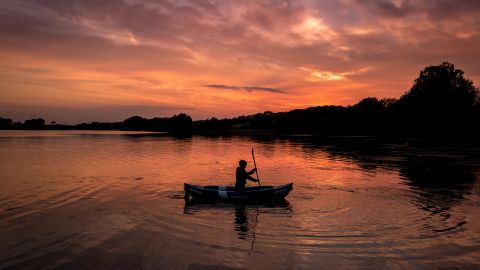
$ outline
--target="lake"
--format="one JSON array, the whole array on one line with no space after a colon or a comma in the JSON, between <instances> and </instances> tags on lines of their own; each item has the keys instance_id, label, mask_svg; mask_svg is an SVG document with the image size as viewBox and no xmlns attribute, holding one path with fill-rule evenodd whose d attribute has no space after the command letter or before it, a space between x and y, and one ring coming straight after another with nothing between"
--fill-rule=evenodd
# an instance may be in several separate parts
<instances>
[{"instance_id":1,"label":"lake","mask_svg":"<svg viewBox=\"0 0 480 270\"><path fill-rule=\"evenodd\" d=\"M223 136L174 137L160 133L108 131L0 131L0 269L336 269L374 268L379 269L436 269L441 268L480 269L480 147L468 145L381 144L369 138L340 138L333 143L313 137ZM293 182L294 188L285 201L267 204L201 203L186 202L183 198L183 183L205 184L233 184L238 160L245 159L249 162L247 169L253 168L251 153L252 146L255 150L258 172L263 185L276 185Z\"/></svg>"}]
</instances>

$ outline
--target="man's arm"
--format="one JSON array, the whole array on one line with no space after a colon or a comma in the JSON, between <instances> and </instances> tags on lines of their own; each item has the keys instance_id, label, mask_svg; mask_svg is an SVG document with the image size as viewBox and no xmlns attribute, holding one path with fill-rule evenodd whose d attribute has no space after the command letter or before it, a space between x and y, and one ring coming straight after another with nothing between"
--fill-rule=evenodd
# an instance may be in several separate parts
<instances>
[{"instance_id":1,"label":"man's arm","mask_svg":"<svg viewBox=\"0 0 480 270\"><path fill-rule=\"evenodd\" d=\"M256 182L258 182L258 180L254 178L249 175L248 174L246 178L251 181Z\"/></svg>"}]
</instances>

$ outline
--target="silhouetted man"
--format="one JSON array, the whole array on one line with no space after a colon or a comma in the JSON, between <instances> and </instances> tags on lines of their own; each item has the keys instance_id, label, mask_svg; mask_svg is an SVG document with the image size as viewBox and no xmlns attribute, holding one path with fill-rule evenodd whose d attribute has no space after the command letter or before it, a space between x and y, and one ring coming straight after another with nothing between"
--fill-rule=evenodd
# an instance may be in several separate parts
<instances>
[{"instance_id":1,"label":"silhouetted man","mask_svg":"<svg viewBox=\"0 0 480 270\"><path fill-rule=\"evenodd\" d=\"M258 180L250 176L252 174L256 171L256 168L252 169L251 171L247 172L246 171L247 162L244 160L240 160L239 162L239 166L236 170L236 177L235 190L238 191L243 191L244 188L246 184L247 179L254 182L258 182Z\"/></svg>"}]
</instances>

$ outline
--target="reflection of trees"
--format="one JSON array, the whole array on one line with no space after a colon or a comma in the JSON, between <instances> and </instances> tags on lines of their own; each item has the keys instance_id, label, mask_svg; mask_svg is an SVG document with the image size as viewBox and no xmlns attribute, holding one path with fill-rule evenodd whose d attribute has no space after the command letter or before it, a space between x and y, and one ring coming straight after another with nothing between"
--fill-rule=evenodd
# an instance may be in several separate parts
<instances>
[{"instance_id":1,"label":"reflection of trees","mask_svg":"<svg viewBox=\"0 0 480 270\"><path fill-rule=\"evenodd\" d=\"M442 232L452 230L460 227L464 225L467 221L456 215L452 216L451 208L459 204L465 199L465 195L470 194L476 179L472 167L468 165L457 162L450 158L435 156L408 156L400 169L400 175L407 180L406 184L419 191L411 199L412 204L416 205L419 209L429 212L429 218L435 220L433 225L430 226L434 232Z\"/></svg>"},{"instance_id":2,"label":"reflection of trees","mask_svg":"<svg viewBox=\"0 0 480 270\"><path fill-rule=\"evenodd\" d=\"M347 137L317 137L314 136L310 137L289 137L288 140L302 146L302 152L307 160L310 156L316 156L319 151L327 153L329 157L334 160L339 159L346 159L351 160L361 167L362 169L370 171L376 169L383 164L382 157L390 154L391 150L383 145L377 138L365 136Z\"/></svg>"},{"instance_id":3,"label":"reflection of trees","mask_svg":"<svg viewBox=\"0 0 480 270\"><path fill-rule=\"evenodd\" d=\"M346 159L357 163L360 168L368 171L380 168L388 168L399 171L400 175L406 180L406 184L424 191L458 198L462 198L471 191L476 180L474 164L478 164L480 160L477 155L477 151L467 153L463 148L453 147L410 147L405 145L383 144L376 138L368 137L343 137L324 139L326 138L300 138L290 139L299 143L303 147L302 151L308 155L320 151L324 151L333 159Z\"/></svg>"},{"instance_id":4,"label":"reflection of trees","mask_svg":"<svg viewBox=\"0 0 480 270\"><path fill-rule=\"evenodd\" d=\"M385 145L366 142L364 145L358 137L356 143L346 140L327 146L323 143L312 144L311 142L304 144L305 152L314 151L326 151L332 159L347 159L355 163L366 172L374 171L378 168L388 169L399 172L400 177L404 179L405 183L411 190L405 198L419 209L427 212L422 221L422 228L426 228L426 234L433 232L438 233L456 229L462 226L467 222L461 215L456 214L450 209L461 204L472 191L478 180L475 171L479 163L478 150L470 150L464 147L415 147L399 145Z\"/></svg>"},{"instance_id":5,"label":"reflection of trees","mask_svg":"<svg viewBox=\"0 0 480 270\"><path fill-rule=\"evenodd\" d=\"M399 171L400 176L405 179L405 184L418 191L413 203L423 210L440 213L447 211L471 192L476 180L473 163L478 162L467 154L463 155L461 150L453 148L451 149L445 148L439 149L422 147L416 148L405 146L388 146L377 143L371 143L367 140L363 144L359 139L359 142L349 143L340 143L333 146L323 148L333 159L345 158L358 164L360 168L367 171L375 170L380 167Z\"/></svg>"},{"instance_id":6,"label":"reflection of trees","mask_svg":"<svg viewBox=\"0 0 480 270\"><path fill-rule=\"evenodd\" d=\"M302 151L308 155L320 151L324 151L333 159L346 159L355 162L362 170L370 171L379 168L388 168L399 171L400 175L406 180L406 184L423 192L446 196L450 198L461 198L470 193L476 180L473 164L478 164L479 158L474 156L479 151L463 151L468 148L448 147L411 147L404 145L392 145L382 144L379 140L369 137L339 137L332 139L299 138L293 139L303 147Z\"/></svg>"},{"instance_id":7,"label":"reflection of trees","mask_svg":"<svg viewBox=\"0 0 480 270\"><path fill-rule=\"evenodd\" d=\"M163 138L168 140L186 142L191 142L192 140L192 134L186 134L166 133L168 132L163 133L159 132L154 132L156 133L129 133L121 134L121 136L127 139L136 139L151 138L155 139L157 138L161 139Z\"/></svg>"},{"instance_id":8,"label":"reflection of trees","mask_svg":"<svg viewBox=\"0 0 480 270\"><path fill-rule=\"evenodd\" d=\"M407 184L420 190L454 199L463 199L465 195L469 194L475 182L475 176L473 172L473 168L469 165L460 163L459 162L449 158L436 156L409 156L400 168L400 175L403 176L407 180Z\"/></svg>"}]
</instances>

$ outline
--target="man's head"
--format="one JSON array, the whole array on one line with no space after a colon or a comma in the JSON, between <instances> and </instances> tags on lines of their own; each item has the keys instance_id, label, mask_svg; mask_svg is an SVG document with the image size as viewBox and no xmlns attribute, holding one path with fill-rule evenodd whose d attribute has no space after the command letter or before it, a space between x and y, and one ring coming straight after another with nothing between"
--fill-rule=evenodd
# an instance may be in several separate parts
<instances>
[{"instance_id":1,"label":"man's head","mask_svg":"<svg viewBox=\"0 0 480 270\"><path fill-rule=\"evenodd\" d=\"M246 168L247 164L247 161L243 160L240 160L239 162L239 166L243 168Z\"/></svg>"}]
</instances>

